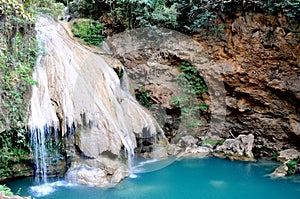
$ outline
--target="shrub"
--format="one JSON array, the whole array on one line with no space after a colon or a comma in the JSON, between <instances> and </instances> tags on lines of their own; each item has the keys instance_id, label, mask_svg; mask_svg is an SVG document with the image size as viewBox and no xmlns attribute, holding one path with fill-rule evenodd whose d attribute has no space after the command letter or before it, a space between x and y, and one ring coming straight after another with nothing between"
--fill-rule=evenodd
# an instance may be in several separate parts
<instances>
[{"instance_id":1,"label":"shrub","mask_svg":"<svg viewBox=\"0 0 300 199\"><path fill-rule=\"evenodd\" d=\"M136 92L136 98L139 102L139 103L147 108L151 108L153 104L152 103L149 98L149 91L145 90L144 86L143 88L142 86L141 90Z\"/></svg>"},{"instance_id":2,"label":"shrub","mask_svg":"<svg viewBox=\"0 0 300 199\"><path fill-rule=\"evenodd\" d=\"M207 92L208 90L207 86L202 78L199 73L196 67L187 62L183 61L179 66L182 72L177 76L177 82L180 92L179 96L171 99L171 102L176 104L178 109L179 107L181 111L181 116L179 117L183 122L186 127L193 127L195 128L204 123L200 117L200 111L207 111L210 107L204 102L198 102L201 100L197 99L202 95L200 94Z\"/></svg>"},{"instance_id":3,"label":"shrub","mask_svg":"<svg viewBox=\"0 0 300 199\"><path fill-rule=\"evenodd\" d=\"M286 164L286 165L288 168L287 174L290 175L294 175L296 173L297 165L298 164L300 163L300 158L298 159L289 160Z\"/></svg>"},{"instance_id":4,"label":"shrub","mask_svg":"<svg viewBox=\"0 0 300 199\"><path fill-rule=\"evenodd\" d=\"M35 38L34 21L34 17L29 8L28 5L19 0L0 0L0 14L1 18L0 35L0 72L1 76L0 83L0 126L1 130L0 137L0 178L11 176L13 172L12 165L15 163L20 163L24 158L29 157L29 147L27 134L26 130L29 104L29 100L27 95L30 85L37 83L32 79L31 75L36 59L38 50L37 47L37 42Z\"/></svg>"},{"instance_id":5,"label":"shrub","mask_svg":"<svg viewBox=\"0 0 300 199\"><path fill-rule=\"evenodd\" d=\"M3 191L4 191L6 197L7 196L12 196L13 194L13 193L10 188L5 185L0 185L0 192Z\"/></svg>"},{"instance_id":6,"label":"shrub","mask_svg":"<svg viewBox=\"0 0 300 199\"><path fill-rule=\"evenodd\" d=\"M79 20L81 21L77 21L73 22L72 27L72 31L75 37L77 37L83 40L86 44L90 45L94 45L97 46L101 44L103 39L103 25L100 23L94 20Z\"/></svg>"}]
</instances>

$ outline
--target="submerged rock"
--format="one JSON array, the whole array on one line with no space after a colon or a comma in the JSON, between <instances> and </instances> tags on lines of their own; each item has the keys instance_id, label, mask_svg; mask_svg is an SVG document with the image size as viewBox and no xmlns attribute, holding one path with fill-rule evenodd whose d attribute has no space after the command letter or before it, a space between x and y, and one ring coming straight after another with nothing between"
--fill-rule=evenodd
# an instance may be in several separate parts
<instances>
[{"instance_id":1,"label":"submerged rock","mask_svg":"<svg viewBox=\"0 0 300 199\"><path fill-rule=\"evenodd\" d=\"M254 140L254 136L251 134L248 135L239 135L237 138L233 139L228 139L221 145L217 147L214 153L214 155L218 156L219 157L227 157L233 160L255 161L252 151Z\"/></svg>"}]
</instances>

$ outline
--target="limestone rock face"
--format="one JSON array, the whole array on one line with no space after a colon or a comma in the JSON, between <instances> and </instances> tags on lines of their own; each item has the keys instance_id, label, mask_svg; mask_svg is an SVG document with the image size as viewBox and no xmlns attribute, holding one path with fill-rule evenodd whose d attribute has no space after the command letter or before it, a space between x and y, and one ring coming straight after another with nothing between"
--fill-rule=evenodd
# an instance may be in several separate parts
<instances>
[{"instance_id":1,"label":"limestone rock face","mask_svg":"<svg viewBox=\"0 0 300 199\"><path fill-rule=\"evenodd\" d=\"M157 106L162 106L166 116L162 119L166 129L170 134L170 140L176 142L186 133L194 136L202 136L206 134L216 135L222 138L236 137L240 134L251 134L255 136L253 152L256 157L271 156L279 151L289 148L300 148L300 64L300 45L299 26L293 26L293 22L282 16L267 16L255 13L247 13L225 21L225 30L218 33L219 37L196 34L191 37L199 43L190 42L188 38L170 31L163 30L161 36L152 36L152 31L135 33L126 39L126 35L111 37L111 44L115 49L116 54L120 55L124 61L129 75L135 83L135 89L139 89L143 84L143 89L149 91L149 97L155 110ZM178 89L174 83L176 78L180 72L177 65L182 61L189 61L196 67L207 84L209 89L208 94L202 95L202 100L210 106L209 113L211 120L202 115L208 124L197 128L196 130L182 131L180 121L176 120L176 115L181 114L170 104L170 99L175 97ZM176 141L173 137L183 132Z\"/></svg>"},{"instance_id":2,"label":"limestone rock face","mask_svg":"<svg viewBox=\"0 0 300 199\"><path fill-rule=\"evenodd\" d=\"M29 125L36 125L35 121L39 121L42 126L46 124L58 129L65 141L68 159L70 176L78 182L98 186L118 182L127 175L126 170L128 170L127 157L132 156L137 145L136 141L136 137L156 140L163 132L153 117L130 95L129 91L123 88L117 75L102 57L102 56L92 52L80 44L71 39L60 25L44 17L38 18L38 36L44 47L47 53L41 57L40 63L37 67L36 72L36 77L39 84L36 100L31 109L42 110L41 113L36 113L32 115ZM106 57L106 60L114 61L112 58ZM119 170L121 167L124 171Z\"/></svg>"},{"instance_id":3,"label":"limestone rock face","mask_svg":"<svg viewBox=\"0 0 300 199\"><path fill-rule=\"evenodd\" d=\"M255 160L252 151L254 140L254 136L251 134L247 135L239 135L237 138L233 139L228 139L221 145L216 148L215 156L227 157L234 160L240 160L253 161Z\"/></svg>"},{"instance_id":4,"label":"limestone rock face","mask_svg":"<svg viewBox=\"0 0 300 199\"><path fill-rule=\"evenodd\" d=\"M300 70L300 43L299 26L294 30L289 27L294 23L283 16L266 16L261 14L247 13L244 15L227 21L224 33L219 42L212 39L205 40L199 35L195 35L195 39L201 43L219 67L227 67L228 71L221 71L226 90L226 101L227 107L225 128L236 136L241 133L254 134L256 138L254 152L256 156L270 156L275 153L287 148L300 148L300 106L300 78L299 74Z\"/></svg>"}]
</instances>

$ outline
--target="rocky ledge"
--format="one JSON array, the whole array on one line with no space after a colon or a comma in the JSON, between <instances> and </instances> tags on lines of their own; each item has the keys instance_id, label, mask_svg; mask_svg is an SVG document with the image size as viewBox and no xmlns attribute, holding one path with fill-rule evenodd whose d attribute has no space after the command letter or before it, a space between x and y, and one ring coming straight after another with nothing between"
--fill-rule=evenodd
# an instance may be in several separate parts
<instances>
[{"instance_id":1,"label":"rocky ledge","mask_svg":"<svg viewBox=\"0 0 300 199\"><path fill-rule=\"evenodd\" d=\"M28 197L23 197L15 195L13 196L5 196L5 192L4 191L0 191L0 199L31 199Z\"/></svg>"},{"instance_id":2,"label":"rocky ledge","mask_svg":"<svg viewBox=\"0 0 300 199\"><path fill-rule=\"evenodd\" d=\"M282 165L277 168L271 175L273 177L282 177L295 174L300 174L300 152L294 149L288 149L280 152L278 157L277 158L278 161L282 162Z\"/></svg>"},{"instance_id":3,"label":"rocky ledge","mask_svg":"<svg viewBox=\"0 0 300 199\"><path fill-rule=\"evenodd\" d=\"M189 135L182 137L176 145L177 151L181 151L178 155L178 157L191 157L202 158L206 157L210 155L221 158L227 158L232 160L247 161L256 161L253 154L252 149L253 151L254 136L251 134L247 135L240 135L236 138L232 139L222 140L221 138L215 137L215 140L206 140L203 138L198 139L193 137ZM294 149L288 149L280 152L276 159L278 161L283 163L272 173L269 175L273 178L283 177L296 174L300 174L300 152Z\"/></svg>"},{"instance_id":4,"label":"rocky ledge","mask_svg":"<svg viewBox=\"0 0 300 199\"><path fill-rule=\"evenodd\" d=\"M232 160L251 161L255 161L252 151L254 139L254 137L251 133L250 135L240 135L236 138L232 139L223 140L220 138L213 140L203 140L205 139L200 140L188 135L181 138L176 146L182 149L180 156L195 156L204 157L208 155L213 155L217 157L224 158L228 158Z\"/></svg>"}]
</instances>

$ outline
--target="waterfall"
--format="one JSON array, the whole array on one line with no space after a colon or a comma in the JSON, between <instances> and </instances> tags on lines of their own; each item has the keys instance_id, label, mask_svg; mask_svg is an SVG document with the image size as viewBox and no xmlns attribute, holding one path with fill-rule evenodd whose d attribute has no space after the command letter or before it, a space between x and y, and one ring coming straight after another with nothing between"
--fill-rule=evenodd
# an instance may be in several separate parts
<instances>
[{"instance_id":1,"label":"waterfall","mask_svg":"<svg viewBox=\"0 0 300 199\"><path fill-rule=\"evenodd\" d=\"M31 103L31 113L29 125L33 150L35 155L36 175L42 174L45 183L50 166L47 162L53 155L48 153L47 143L58 143L57 134L63 140L66 154L66 168L70 179L75 179L76 183L87 184L98 186L118 182L128 175L132 166L136 146L136 137L150 136L154 137L163 131L148 111L140 105L128 91L129 85L126 79L120 80L113 68L104 61L110 59L110 63L117 62L111 57L104 57L91 51L83 45L71 39L63 27L55 21L45 17L38 17L37 25L38 40L42 43L46 53L38 59L35 71L34 78L40 85L33 87ZM122 89L121 80L125 86ZM120 62L118 68L122 67Z\"/></svg>"},{"instance_id":2,"label":"waterfall","mask_svg":"<svg viewBox=\"0 0 300 199\"><path fill-rule=\"evenodd\" d=\"M48 161L46 161L50 154L48 153L47 144L47 137L52 137L51 133L53 128L52 127L54 124L54 138L57 146L58 142L58 135L56 126L57 120L54 110L51 103L49 94L47 76L45 70L41 67L41 63L42 55L39 55L36 64L35 70L33 74L33 79L38 82L38 85L32 85L31 109L31 113L28 124L30 136L30 142L34 157L35 172L36 180L39 182L47 183L47 173Z\"/></svg>"}]
</instances>

